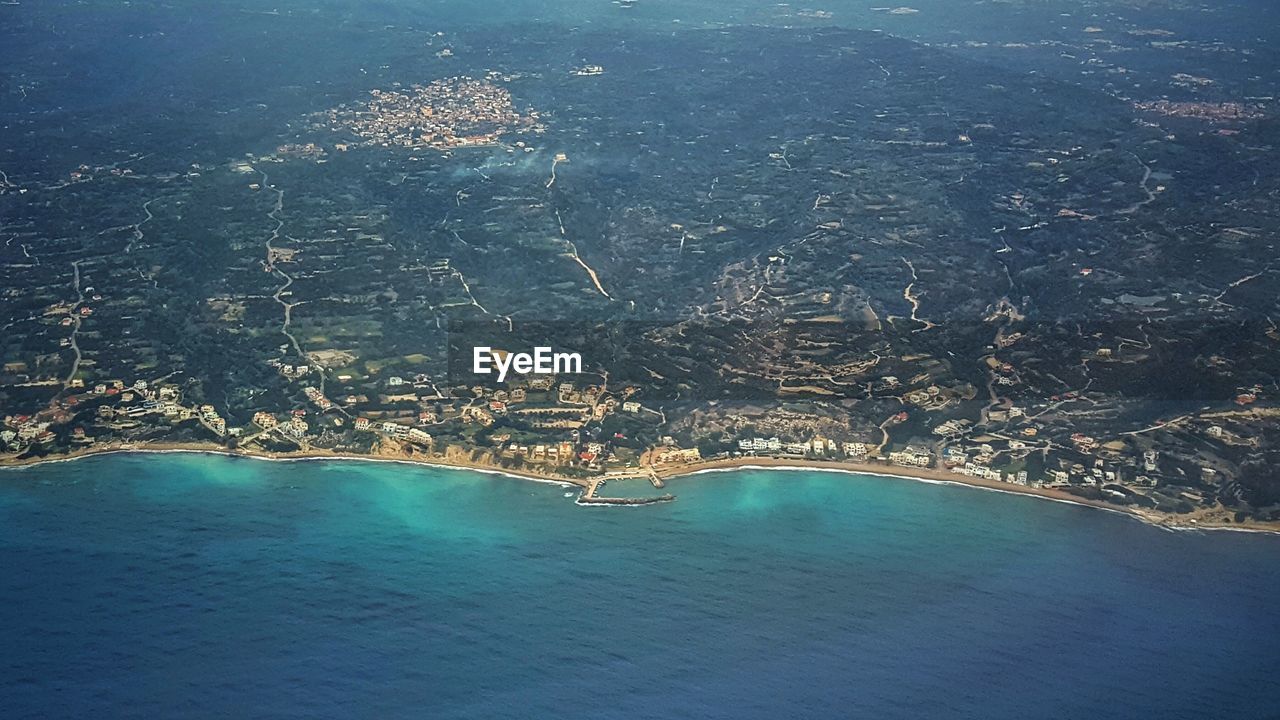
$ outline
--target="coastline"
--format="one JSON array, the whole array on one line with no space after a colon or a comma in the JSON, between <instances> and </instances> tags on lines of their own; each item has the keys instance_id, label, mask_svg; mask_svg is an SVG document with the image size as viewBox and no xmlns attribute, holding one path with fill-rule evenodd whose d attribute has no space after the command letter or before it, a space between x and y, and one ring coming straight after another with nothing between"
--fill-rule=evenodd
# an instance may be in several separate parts
<instances>
[{"instance_id":1,"label":"coastline","mask_svg":"<svg viewBox=\"0 0 1280 720\"><path fill-rule=\"evenodd\" d=\"M1254 521L1245 523L1191 522L1177 516L1083 498L1057 489L1016 485L960 475L935 468L909 468L887 465L830 460L818 460L766 457L745 457L710 460L658 468L646 468L579 479L523 470L514 470L485 463L452 460L446 456L399 457L314 450L283 453L274 453L234 450L212 444L155 442L140 444L130 443L88 448L58 456L19 460L12 458L0 459L0 470L19 470L56 462L71 462L87 458L117 454L200 454L276 462L339 461L390 463L476 472L565 487L577 487L583 495L594 492L595 485L604 480L654 478L662 482L705 474L751 470L831 472L947 485L1030 497L1121 514L1155 527L1173 531L1225 531L1280 535L1280 524L1267 524ZM631 503L577 503L582 506L588 505L622 507L638 506Z\"/></svg>"},{"instance_id":2,"label":"coastline","mask_svg":"<svg viewBox=\"0 0 1280 720\"><path fill-rule=\"evenodd\" d=\"M935 468L912 468L868 463L764 457L743 457L708 461L656 471L657 476L664 480L712 473L754 469L769 470L846 473L893 479L903 479L930 484L945 485L1029 497L1120 514L1159 528L1174 531L1228 531L1280 535L1280 524L1249 523L1190 523L1177 516L1080 497L1055 488L1038 488L970 477Z\"/></svg>"},{"instance_id":3,"label":"coastline","mask_svg":"<svg viewBox=\"0 0 1280 720\"><path fill-rule=\"evenodd\" d=\"M132 455L177 454L212 455L241 459L275 462L305 462L324 461L388 463L432 467L499 475L521 480L585 489L590 483L584 480L512 470L479 463L462 463L443 458L420 459L411 457L388 457L371 454L341 453L315 450L283 453L254 452L230 449L212 444L155 442L142 444L130 443L90 448L57 456L18 460L11 458L0 459L0 471L29 469L48 464L77 461L97 457L121 454Z\"/></svg>"}]
</instances>

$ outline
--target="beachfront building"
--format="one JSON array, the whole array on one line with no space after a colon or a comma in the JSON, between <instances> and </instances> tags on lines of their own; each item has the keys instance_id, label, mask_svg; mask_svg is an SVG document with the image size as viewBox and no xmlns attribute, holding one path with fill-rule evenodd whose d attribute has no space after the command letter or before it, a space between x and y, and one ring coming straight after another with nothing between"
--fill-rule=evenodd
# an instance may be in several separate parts
<instances>
[{"instance_id":1,"label":"beachfront building","mask_svg":"<svg viewBox=\"0 0 1280 720\"><path fill-rule=\"evenodd\" d=\"M908 446L902 450L890 453L889 458L891 463L895 465L910 467L918 467L923 468L929 466L932 460L932 455L928 452L924 450L910 446Z\"/></svg>"}]
</instances>

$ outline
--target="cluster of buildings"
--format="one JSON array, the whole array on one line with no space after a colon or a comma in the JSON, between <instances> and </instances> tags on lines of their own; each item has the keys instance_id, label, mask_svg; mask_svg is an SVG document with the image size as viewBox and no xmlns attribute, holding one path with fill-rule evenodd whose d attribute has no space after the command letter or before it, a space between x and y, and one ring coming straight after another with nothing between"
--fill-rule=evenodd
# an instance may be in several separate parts
<instances>
[{"instance_id":1,"label":"cluster of buildings","mask_svg":"<svg viewBox=\"0 0 1280 720\"><path fill-rule=\"evenodd\" d=\"M504 133L541 130L538 113L531 110L523 114L516 109L509 91L487 79L457 77L434 81L427 85L414 85L404 90L372 90L369 102L355 107L340 106L324 113L325 123L330 129L350 132L364 139L366 143L384 146L427 147L442 149L496 144Z\"/></svg>"},{"instance_id":2,"label":"cluster of buildings","mask_svg":"<svg viewBox=\"0 0 1280 720\"><path fill-rule=\"evenodd\" d=\"M1266 115L1259 108L1235 102L1213 103L1209 102L1173 101L1161 100L1133 103L1138 110L1169 116L1212 121L1231 121L1235 122L1260 119Z\"/></svg>"},{"instance_id":3,"label":"cluster of buildings","mask_svg":"<svg viewBox=\"0 0 1280 720\"><path fill-rule=\"evenodd\" d=\"M405 440L424 445L430 445L432 441L432 435L419 427L402 423L391 421L374 422L367 418L362 417L356 419L354 423L355 430L359 432L374 432L396 440Z\"/></svg>"},{"instance_id":4,"label":"cluster of buildings","mask_svg":"<svg viewBox=\"0 0 1280 720\"><path fill-rule=\"evenodd\" d=\"M1040 482L1029 483L1028 474L1026 470L1004 473L997 469L973 462L969 462L964 465L952 468L952 472L971 477L1023 485L1032 484L1039 487Z\"/></svg>"},{"instance_id":5,"label":"cluster of buildings","mask_svg":"<svg viewBox=\"0 0 1280 720\"><path fill-rule=\"evenodd\" d=\"M744 453L784 454L802 456L829 456L842 455L847 458L866 459L872 449L867 444L859 442L845 442L841 443L829 438L815 437L807 441L795 441L785 442L776 437L765 438L759 437L738 439L737 443L738 449Z\"/></svg>"},{"instance_id":6,"label":"cluster of buildings","mask_svg":"<svg viewBox=\"0 0 1280 720\"><path fill-rule=\"evenodd\" d=\"M951 394L944 391L936 385L931 385L925 388L910 391L902 398L909 404L922 408L933 410L939 409L946 406L951 401Z\"/></svg>"},{"instance_id":7,"label":"cluster of buildings","mask_svg":"<svg viewBox=\"0 0 1280 720\"><path fill-rule=\"evenodd\" d=\"M316 388L308 386L304 389L304 393L308 400L322 412L332 409L334 407L334 403L324 395L321 391Z\"/></svg>"},{"instance_id":8,"label":"cluster of buildings","mask_svg":"<svg viewBox=\"0 0 1280 720\"><path fill-rule=\"evenodd\" d=\"M1102 487L1119 484L1123 481L1118 470L1108 466L1102 458L1092 460L1091 468L1082 463L1073 463L1063 469L1049 470L1048 475L1051 480L1058 483ZM1155 481L1147 475L1136 475L1129 484L1140 486L1151 487L1155 485ZM1155 459L1159 454L1149 450L1150 458L1149 467L1155 468Z\"/></svg>"},{"instance_id":9,"label":"cluster of buildings","mask_svg":"<svg viewBox=\"0 0 1280 720\"><path fill-rule=\"evenodd\" d=\"M310 425L304 420L305 411L298 410L293 412L289 418L283 422L269 412L262 411L255 413L252 419L253 424L261 428L264 433L277 432L290 439L296 441L302 440L310 429Z\"/></svg>"},{"instance_id":10,"label":"cluster of buildings","mask_svg":"<svg viewBox=\"0 0 1280 720\"><path fill-rule=\"evenodd\" d=\"M557 398L560 403L571 405L591 405L595 403L599 396L600 389L594 385L580 390L572 383L565 382L560 384L558 388Z\"/></svg>"},{"instance_id":11,"label":"cluster of buildings","mask_svg":"<svg viewBox=\"0 0 1280 720\"><path fill-rule=\"evenodd\" d=\"M307 376L311 371L311 366L304 364L300 365L296 365L284 363L279 360L271 360L267 363L276 369L284 378L294 379Z\"/></svg>"},{"instance_id":12,"label":"cluster of buildings","mask_svg":"<svg viewBox=\"0 0 1280 720\"><path fill-rule=\"evenodd\" d=\"M139 380L129 387L119 380L95 385L89 393L93 396L113 397L119 401L116 405L100 405L97 411L98 417L107 420L134 418L140 418L147 415L160 415L176 422L180 422L200 417L199 410L181 405L177 386L165 385L156 388L150 386L145 380Z\"/></svg>"},{"instance_id":13,"label":"cluster of buildings","mask_svg":"<svg viewBox=\"0 0 1280 720\"><path fill-rule=\"evenodd\" d=\"M109 428L120 429L131 427L147 416L161 418L174 424L197 419L221 437L227 434L226 423L210 405L194 408L181 405L179 389L174 385L154 386L142 379L130 384L120 380L113 380L85 388L83 382L71 382L71 387L85 391L57 400L51 408L35 415L5 416L0 434L0 451L19 452L34 446L51 444L56 439L55 426L66 424L76 416L75 409L93 401L98 401L94 416L97 422ZM96 440L81 427L75 427L70 431L69 440L73 445L92 445Z\"/></svg>"},{"instance_id":14,"label":"cluster of buildings","mask_svg":"<svg viewBox=\"0 0 1280 720\"><path fill-rule=\"evenodd\" d=\"M651 451L649 457L651 464L671 464L697 462L701 459L701 452L696 448L682 448L667 446L658 446Z\"/></svg>"},{"instance_id":15,"label":"cluster of buildings","mask_svg":"<svg viewBox=\"0 0 1280 720\"><path fill-rule=\"evenodd\" d=\"M783 441L776 437L754 437L739 439L736 444L741 453L820 458L839 458L861 461L872 459L883 461L895 466L913 468L928 468L934 466L935 454L927 447L909 444L884 456L874 455L876 448L866 443L846 441L840 442L828 438L816 437L806 441ZM997 455L990 445L982 445L973 457L956 445L949 445L941 451L941 466L955 473L972 477L1026 485L1030 483L1027 471L1004 472L989 465ZM958 432L964 428L962 420L953 428L947 428L951 432Z\"/></svg>"},{"instance_id":16,"label":"cluster of buildings","mask_svg":"<svg viewBox=\"0 0 1280 720\"><path fill-rule=\"evenodd\" d=\"M316 159L324 157L326 152L322 147L313 142L305 143L287 143L281 145L276 148L275 155L281 158L297 158Z\"/></svg>"},{"instance_id":17,"label":"cluster of buildings","mask_svg":"<svg viewBox=\"0 0 1280 720\"><path fill-rule=\"evenodd\" d=\"M209 404L204 404L199 407L199 418L201 422L216 433L219 437L227 435L227 426L225 418L221 417L215 408Z\"/></svg>"},{"instance_id":18,"label":"cluster of buildings","mask_svg":"<svg viewBox=\"0 0 1280 720\"><path fill-rule=\"evenodd\" d=\"M894 451L889 454L889 459L890 463L898 466L924 468L930 466L932 462L932 455L929 451L912 446L908 446L903 449L898 451Z\"/></svg>"},{"instance_id":19,"label":"cluster of buildings","mask_svg":"<svg viewBox=\"0 0 1280 720\"><path fill-rule=\"evenodd\" d=\"M517 443L505 444L502 451L503 456L509 458L519 457L529 461L556 464L567 463L579 459L575 444L568 441L562 441L558 443L538 443L533 445ZM587 462L593 462L602 457L604 453L604 446L599 443L589 443L583 450L581 459Z\"/></svg>"},{"instance_id":20,"label":"cluster of buildings","mask_svg":"<svg viewBox=\"0 0 1280 720\"><path fill-rule=\"evenodd\" d=\"M1099 447L1099 443L1097 439L1091 436L1086 435L1082 433L1075 433L1071 435L1071 441L1077 450L1084 453L1089 453L1094 451Z\"/></svg>"},{"instance_id":21,"label":"cluster of buildings","mask_svg":"<svg viewBox=\"0 0 1280 720\"><path fill-rule=\"evenodd\" d=\"M952 419L942 422L932 430L933 434L945 438L958 437L966 433L972 425L972 421L965 419Z\"/></svg>"},{"instance_id":22,"label":"cluster of buildings","mask_svg":"<svg viewBox=\"0 0 1280 720\"><path fill-rule=\"evenodd\" d=\"M300 440L305 437L310 429L309 424L299 415L294 415L286 422L279 426L280 430L287 436L295 440Z\"/></svg>"},{"instance_id":23,"label":"cluster of buildings","mask_svg":"<svg viewBox=\"0 0 1280 720\"><path fill-rule=\"evenodd\" d=\"M51 442L55 438L50 429L50 422L37 419L30 416L22 415L20 416L6 416L4 420L4 429L0 431L0 445L7 449L12 449L16 450L26 446Z\"/></svg>"}]
</instances>

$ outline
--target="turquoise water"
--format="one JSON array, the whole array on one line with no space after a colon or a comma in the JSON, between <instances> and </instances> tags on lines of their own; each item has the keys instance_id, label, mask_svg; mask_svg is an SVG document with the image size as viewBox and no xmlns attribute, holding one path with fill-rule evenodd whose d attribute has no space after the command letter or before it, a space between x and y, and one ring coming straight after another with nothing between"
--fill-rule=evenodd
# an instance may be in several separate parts
<instances>
[{"instance_id":1,"label":"turquoise water","mask_svg":"<svg viewBox=\"0 0 1280 720\"><path fill-rule=\"evenodd\" d=\"M111 456L0 473L0 717L719 718L1256 718L1275 717L1280 700L1280 538L1232 533L1172 533L1105 512L962 488L839 474L757 471L710 474L670 482L678 502L643 508L579 508L556 486L466 472L372 463L272 463L212 456Z\"/></svg>"}]
</instances>

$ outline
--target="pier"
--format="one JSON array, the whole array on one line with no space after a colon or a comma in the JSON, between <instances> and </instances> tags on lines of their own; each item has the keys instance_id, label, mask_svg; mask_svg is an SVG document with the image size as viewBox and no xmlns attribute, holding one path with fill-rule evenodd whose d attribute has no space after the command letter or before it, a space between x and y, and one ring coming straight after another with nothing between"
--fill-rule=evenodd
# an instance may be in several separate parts
<instances>
[{"instance_id":1,"label":"pier","mask_svg":"<svg viewBox=\"0 0 1280 720\"><path fill-rule=\"evenodd\" d=\"M594 478L587 486L575 502L580 505L626 506L647 505L671 502L676 499L674 495L667 493L660 496L627 498L600 496L599 491L607 482L607 478Z\"/></svg>"}]
</instances>

